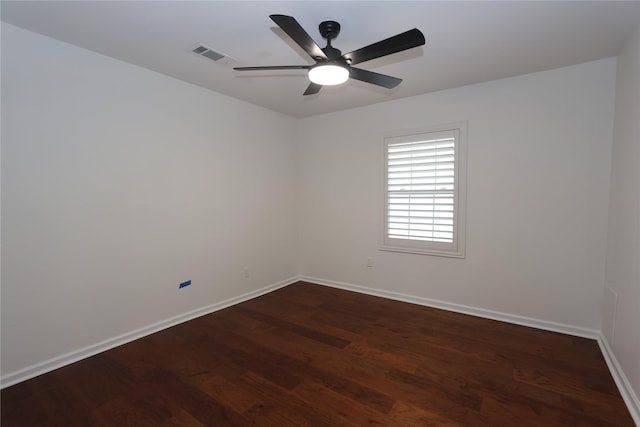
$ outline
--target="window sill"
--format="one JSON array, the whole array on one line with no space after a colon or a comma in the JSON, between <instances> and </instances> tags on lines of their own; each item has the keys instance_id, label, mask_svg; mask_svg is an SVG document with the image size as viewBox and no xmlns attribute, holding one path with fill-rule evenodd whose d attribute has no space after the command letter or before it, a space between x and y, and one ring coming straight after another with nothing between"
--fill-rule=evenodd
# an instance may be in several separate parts
<instances>
[{"instance_id":1,"label":"window sill","mask_svg":"<svg viewBox=\"0 0 640 427\"><path fill-rule=\"evenodd\" d=\"M408 248L404 247L388 246L381 246L378 250L384 251L424 255L445 257L463 259L467 256L464 251L445 251L433 249Z\"/></svg>"}]
</instances>

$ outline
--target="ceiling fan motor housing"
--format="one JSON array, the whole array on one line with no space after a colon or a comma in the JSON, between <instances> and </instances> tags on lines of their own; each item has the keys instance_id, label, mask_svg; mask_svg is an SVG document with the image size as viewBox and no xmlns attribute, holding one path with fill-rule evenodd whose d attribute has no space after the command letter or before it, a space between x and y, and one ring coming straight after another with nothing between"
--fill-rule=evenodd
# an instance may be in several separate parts
<instances>
[{"instance_id":1,"label":"ceiling fan motor housing","mask_svg":"<svg viewBox=\"0 0 640 427\"><path fill-rule=\"evenodd\" d=\"M339 23L335 21L324 21L319 24L319 31L322 37L326 39L330 42L330 40L336 38L340 32L341 27Z\"/></svg>"}]
</instances>

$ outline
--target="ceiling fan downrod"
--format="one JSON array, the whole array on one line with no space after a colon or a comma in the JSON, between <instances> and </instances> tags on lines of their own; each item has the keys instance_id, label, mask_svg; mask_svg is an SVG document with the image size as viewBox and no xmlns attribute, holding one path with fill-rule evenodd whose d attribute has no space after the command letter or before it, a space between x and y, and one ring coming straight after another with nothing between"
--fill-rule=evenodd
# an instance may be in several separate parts
<instances>
[{"instance_id":1,"label":"ceiling fan downrod","mask_svg":"<svg viewBox=\"0 0 640 427\"><path fill-rule=\"evenodd\" d=\"M319 24L319 31L322 37L327 40L327 44L325 48L322 48L322 50L330 61L338 59L342 56L342 52L338 49L334 48L331 44L332 39L334 39L339 35L341 27L339 23L335 21L324 21Z\"/></svg>"}]
</instances>

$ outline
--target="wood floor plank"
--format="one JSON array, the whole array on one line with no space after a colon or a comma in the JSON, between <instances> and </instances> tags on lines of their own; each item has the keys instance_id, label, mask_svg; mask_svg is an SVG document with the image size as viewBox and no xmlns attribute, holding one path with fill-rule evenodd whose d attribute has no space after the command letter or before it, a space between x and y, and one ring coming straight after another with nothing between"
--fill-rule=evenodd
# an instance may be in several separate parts
<instances>
[{"instance_id":1,"label":"wood floor plank","mask_svg":"<svg viewBox=\"0 0 640 427\"><path fill-rule=\"evenodd\" d=\"M237 307L237 310L248 316L252 317L262 322L273 326L278 329L284 329L317 341L339 348L343 348L349 344L349 341L321 332L287 321L284 321L272 316L263 314L259 312L243 308L244 307Z\"/></svg>"},{"instance_id":2,"label":"wood floor plank","mask_svg":"<svg viewBox=\"0 0 640 427\"><path fill-rule=\"evenodd\" d=\"M391 398L373 389L368 388L343 376L337 375L328 370L320 369L321 361L331 357L335 354L320 344L310 339L299 346L300 341L295 341L293 336L286 336L293 334L288 330L274 330L269 336L262 333L254 333L255 329L251 328L240 335L231 338L235 345L247 348L249 343L260 346L255 348L263 355L264 360L269 360L280 366L287 366L290 371L296 373L299 377L304 378L307 383L327 388L341 395L343 399L350 399L363 405L368 406L382 413L388 412L394 402ZM276 351L261 343L270 343ZM312 353L306 351L313 348Z\"/></svg>"},{"instance_id":3,"label":"wood floor plank","mask_svg":"<svg viewBox=\"0 0 640 427\"><path fill-rule=\"evenodd\" d=\"M187 412L203 424L207 426L225 425L226 426L245 426L249 424L246 419L229 407L224 405L211 397L198 388L185 381L177 375L169 371L159 369L153 372L148 375L148 381L154 385L159 395L176 403L179 407Z\"/></svg>"},{"instance_id":4,"label":"wood floor plank","mask_svg":"<svg viewBox=\"0 0 640 427\"><path fill-rule=\"evenodd\" d=\"M634 425L595 341L306 283L299 282L263 296L165 330L13 386L1 391L1 426L253 426L372 426L517 427L538 426L626 427Z\"/></svg>"},{"instance_id":5,"label":"wood floor plank","mask_svg":"<svg viewBox=\"0 0 640 427\"><path fill-rule=\"evenodd\" d=\"M386 414L383 414L369 405L362 401L346 398L344 394L334 388L316 381L305 381L296 388L295 393L297 397L312 405L316 405L327 408L330 408L334 415L339 418L339 425L371 426L388 427L396 427L397 425L387 420Z\"/></svg>"},{"instance_id":6,"label":"wood floor plank","mask_svg":"<svg viewBox=\"0 0 640 427\"><path fill-rule=\"evenodd\" d=\"M457 422L425 409L417 407L402 401L399 401L394 407L389 416L395 426L418 427L469 427L472 425L467 423ZM480 424L484 426L489 424Z\"/></svg>"},{"instance_id":7,"label":"wood floor plank","mask_svg":"<svg viewBox=\"0 0 640 427\"><path fill-rule=\"evenodd\" d=\"M331 427L340 425L339 417L335 416L332 409L327 407L321 407L313 403L308 403L301 399L297 395L284 393L278 386L249 371L239 382L246 390L250 390L261 398L262 403L252 408L243 415L251 419L254 425L280 427L309 426L316 427Z\"/></svg>"}]
</instances>

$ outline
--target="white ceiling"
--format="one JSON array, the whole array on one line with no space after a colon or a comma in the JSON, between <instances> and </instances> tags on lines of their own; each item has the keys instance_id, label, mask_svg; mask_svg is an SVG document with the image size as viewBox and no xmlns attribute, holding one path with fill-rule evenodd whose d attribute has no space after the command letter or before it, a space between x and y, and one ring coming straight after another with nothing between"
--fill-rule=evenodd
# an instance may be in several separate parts
<instances>
[{"instance_id":1,"label":"white ceiling","mask_svg":"<svg viewBox=\"0 0 640 427\"><path fill-rule=\"evenodd\" d=\"M506 77L549 69L615 56L640 20L640 1L518 1L504 2L482 1L293 1L179 1L3 1L0 8L3 21L228 95L297 117L303 117ZM324 87L318 95L302 97L308 83L305 70L257 72L236 72L232 66L311 64L312 60L267 17L272 13L294 16L321 47L326 46L318 32L318 24L325 20L337 20L343 29L333 45L345 53L415 27L425 34L427 45L357 65L363 68L405 79L400 86L390 90L352 80L338 87ZM234 64L222 65L195 55L189 49L201 42L238 60Z\"/></svg>"}]
</instances>

